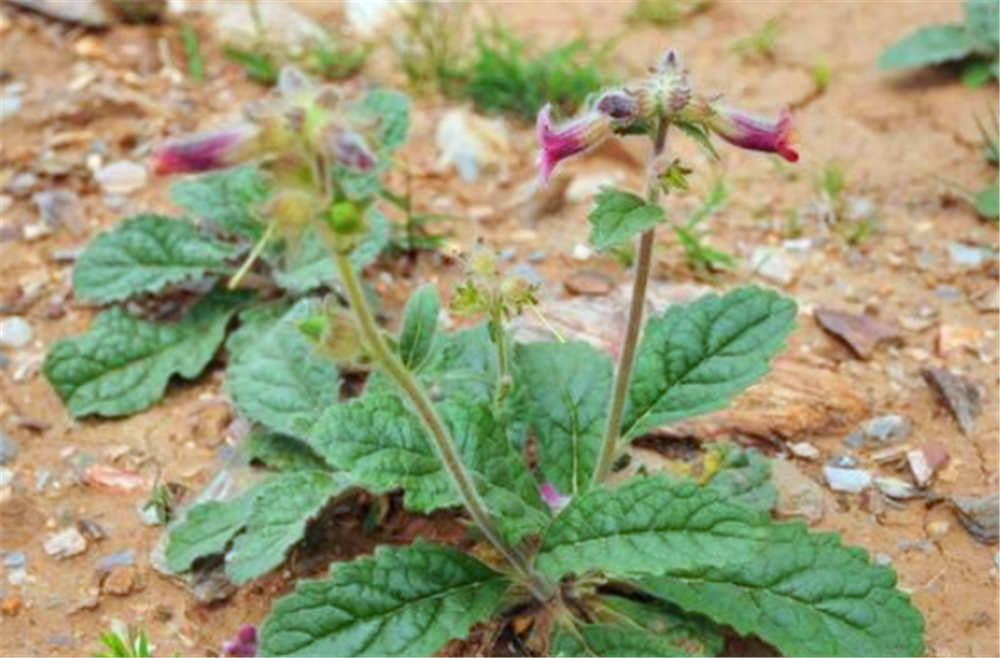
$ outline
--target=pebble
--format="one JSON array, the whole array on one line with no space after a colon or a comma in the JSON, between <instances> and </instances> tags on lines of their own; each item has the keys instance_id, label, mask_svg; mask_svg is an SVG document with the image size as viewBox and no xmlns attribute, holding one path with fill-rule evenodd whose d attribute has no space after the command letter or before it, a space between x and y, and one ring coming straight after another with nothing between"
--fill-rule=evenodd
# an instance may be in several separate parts
<instances>
[{"instance_id":1,"label":"pebble","mask_svg":"<svg viewBox=\"0 0 1000 658\"><path fill-rule=\"evenodd\" d=\"M106 572L118 567L132 566L135 561L135 551L128 550L109 554L102 556L96 561L96 570L99 572Z\"/></svg>"},{"instance_id":2,"label":"pebble","mask_svg":"<svg viewBox=\"0 0 1000 658\"><path fill-rule=\"evenodd\" d=\"M917 486L923 489L930 485L938 471L946 465L950 459L950 455L943 446L933 444L924 448L911 450L906 453L907 462Z\"/></svg>"},{"instance_id":3,"label":"pebble","mask_svg":"<svg viewBox=\"0 0 1000 658\"><path fill-rule=\"evenodd\" d=\"M922 373L925 380L939 398L951 412L964 434L969 435L974 431L976 421L982 412L979 388L975 381L942 368L927 368Z\"/></svg>"},{"instance_id":4,"label":"pebble","mask_svg":"<svg viewBox=\"0 0 1000 658\"><path fill-rule=\"evenodd\" d=\"M5 467L0 467L0 488L6 487L11 484L14 480L15 476L14 472L10 469Z\"/></svg>"},{"instance_id":5,"label":"pebble","mask_svg":"<svg viewBox=\"0 0 1000 658\"><path fill-rule=\"evenodd\" d=\"M22 95L16 93L12 93L5 91L0 91L0 122L3 122L19 113L23 103Z\"/></svg>"},{"instance_id":6,"label":"pebble","mask_svg":"<svg viewBox=\"0 0 1000 658\"><path fill-rule=\"evenodd\" d=\"M121 597L127 596L137 589L138 581L138 575L134 566L114 567L101 582L101 592Z\"/></svg>"},{"instance_id":7,"label":"pebble","mask_svg":"<svg viewBox=\"0 0 1000 658\"><path fill-rule=\"evenodd\" d=\"M20 448L19 444L13 439L5 433L0 432L0 465L5 465L11 463L19 455Z\"/></svg>"},{"instance_id":8,"label":"pebble","mask_svg":"<svg viewBox=\"0 0 1000 658\"><path fill-rule=\"evenodd\" d=\"M911 484L900 479L888 477L876 477L872 479L876 488L889 498L900 500L910 499L921 495L920 491Z\"/></svg>"},{"instance_id":9,"label":"pebble","mask_svg":"<svg viewBox=\"0 0 1000 658\"><path fill-rule=\"evenodd\" d=\"M874 559L874 563L880 566L887 567L892 565L893 561L891 556L885 553L875 553Z\"/></svg>"},{"instance_id":10,"label":"pebble","mask_svg":"<svg viewBox=\"0 0 1000 658\"><path fill-rule=\"evenodd\" d=\"M934 294L939 298L946 301L957 301L961 299L962 295L961 291L954 286L948 285L939 285L934 290Z\"/></svg>"},{"instance_id":11,"label":"pebble","mask_svg":"<svg viewBox=\"0 0 1000 658\"><path fill-rule=\"evenodd\" d=\"M147 184L148 174L145 167L134 162L122 160L108 164L95 173L95 178L105 193L113 195L126 195L141 189Z\"/></svg>"},{"instance_id":12,"label":"pebble","mask_svg":"<svg viewBox=\"0 0 1000 658\"><path fill-rule=\"evenodd\" d=\"M604 296L610 293L614 289L615 285L614 281L602 273L592 270L579 270L569 275L563 282L566 290L569 294L579 296Z\"/></svg>"},{"instance_id":13,"label":"pebble","mask_svg":"<svg viewBox=\"0 0 1000 658\"><path fill-rule=\"evenodd\" d=\"M818 448L812 444L807 442L797 442L789 445L790 451L796 456L804 459L815 460L819 458L820 452Z\"/></svg>"},{"instance_id":14,"label":"pebble","mask_svg":"<svg viewBox=\"0 0 1000 658\"><path fill-rule=\"evenodd\" d=\"M499 171L506 163L511 150L509 133L502 118L488 119L477 115L465 109L454 109L447 112L439 122L435 136L436 144L439 153L438 168L445 169L452 165L465 181L476 181L482 173Z\"/></svg>"},{"instance_id":15,"label":"pebble","mask_svg":"<svg viewBox=\"0 0 1000 658\"><path fill-rule=\"evenodd\" d=\"M23 601L21 597L16 595L12 595L8 596L4 596L0 601L0 614L8 616L17 616L23 606Z\"/></svg>"},{"instance_id":16,"label":"pebble","mask_svg":"<svg viewBox=\"0 0 1000 658\"><path fill-rule=\"evenodd\" d=\"M13 206L14 200L10 195L4 194L0 194L0 215L4 214Z\"/></svg>"},{"instance_id":17,"label":"pebble","mask_svg":"<svg viewBox=\"0 0 1000 658\"><path fill-rule=\"evenodd\" d=\"M824 493L820 485L804 474L790 461L778 459L772 462L772 480L779 493L776 511L781 517L802 516L811 524L819 522L823 517L825 513Z\"/></svg>"},{"instance_id":18,"label":"pebble","mask_svg":"<svg viewBox=\"0 0 1000 658\"><path fill-rule=\"evenodd\" d=\"M984 496L957 496L952 498L960 520L965 528L970 532L977 541L986 544L996 544L1000 535L1000 498L995 494Z\"/></svg>"},{"instance_id":19,"label":"pebble","mask_svg":"<svg viewBox=\"0 0 1000 658\"><path fill-rule=\"evenodd\" d=\"M894 323L885 322L869 314L864 313L856 314L819 307L813 314L822 328L841 340L861 359L870 359L878 345L884 342L899 342L902 338L899 327Z\"/></svg>"},{"instance_id":20,"label":"pebble","mask_svg":"<svg viewBox=\"0 0 1000 658\"><path fill-rule=\"evenodd\" d=\"M17 316L12 316L0 320L0 345L17 349L25 347L30 343L33 337L33 331L28 321L21 317Z\"/></svg>"},{"instance_id":21,"label":"pebble","mask_svg":"<svg viewBox=\"0 0 1000 658\"><path fill-rule=\"evenodd\" d=\"M772 247L758 247L753 251L750 261L750 267L752 271L765 280L779 285L786 286L794 282L798 272L798 265L788 255L784 250Z\"/></svg>"},{"instance_id":22,"label":"pebble","mask_svg":"<svg viewBox=\"0 0 1000 658\"><path fill-rule=\"evenodd\" d=\"M57 189L38 192L32 196L32 200L35 204L44 223L50 228L56 228L66 225L73 225L77 220L80 203L79 198L73 191Z\"/></svg>"},{"instance_id":23,"label":"pebble","mask_svg":"<svg viewBox=\"0 0 1000 658\"><path fill-rule=\"evenodd\" d=\"M974 354L978 352L984 338L985 333L983 329L975 327L942 324L939 329L937 340L937 348L939 355L945 357L961 351L967 351Z\"/></svg>"},{"instance_id":24,"label":"pebble","mask_svg":"<svg viewBox=\"0 0 1000 658\"><path fill-rule=\"evenodd\" d=\"M14 197L26 197L31 194L38 182L37 176L30 172L23 172L14 176L3 189Z\"/></svg>"},{"instance_id":25,"label":"pebble","mask_svg":"<svg viewBox=\"0 0 1000 658\"><path fill-rule=\"evenodd\" d=\"M890 414L870 419L863 424L858 432L853 432L845 439L845 443L851 448L872 447L882 447L899 441L909 436L912 431L912 422L898 415Z\"/></svg>"},{"instance_id":26,"label":"pebble","mask_svg":"<svg viewBox=\"0 0 1000 658\"><path fill-rule=\"evenodd\" d=\"M3 556L2 563L4 567L11 568L22 568L25 566L27 559L25 554L20 552L13 552L11 553L7 553Z\"/></svg>"},{"instance_id":27,"label":"pebble","mask_svg":"<svg viewBox=\"0 0 1000 658\"><path fill-rule=\"evenodd\" d=\"M575 244L571 252L571 256L574 260L581 261L588 261L593 255L593 250L588 246L584 244Z\"/></svg>"},{"instance_id":28,"label":"pebble","mask_svg":"<svg viewBox=\"0 0 1000 658\"><path fill-rule=\"evenodd\" d=\"M967 245L962 243L950 243L947 247L948 256L953 265L964 268L977 268L988 262L997 258L997 254L994 250L981 247Z\"/></svg>"},{"instance_id":29,"label":"pebble","mask_svg":"<svg viewBox=\"0 0 1000 658\"><path fill-rule=\"evenodd\" d=\"M823 466L823 473L826 480L831 489L835 491L850 493L859 493L872 485L872 476L866 471L858 469L852 469L840 468L829 466Z\"/></svg>"},{"instance_id":30,"label":"pebble","mask_svg":"<svg viewBox=\"0 0 1000 658\"><path fill-rule=\"evenodd\" d=\"M58 560L65 559L85 552L87 548L87 542L83 535L74 527L73 527L51 535L44 543L43 547L46 553Z\"/></svg>"}]
</instances>

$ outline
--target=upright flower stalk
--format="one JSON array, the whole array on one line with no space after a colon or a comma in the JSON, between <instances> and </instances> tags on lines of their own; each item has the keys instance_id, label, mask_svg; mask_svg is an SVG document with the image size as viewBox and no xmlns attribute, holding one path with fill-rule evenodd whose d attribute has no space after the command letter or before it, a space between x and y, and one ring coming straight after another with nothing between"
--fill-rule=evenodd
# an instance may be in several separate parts
<instances>
[{"instance_id":1,"label":"upright flower stalk","mask_svg":"<svg viewBox=\"0 0 1000 658\"><path fill-rule=\"evenodd\" d=\"M717 101L695 95L679 56L674 50L668 50L646 79L620 89L606 91L578 116L560 124L553 123L549 106L540 111L537 122L539 183L544 187L562 161L586 152L615 135L646 135L651 139L652 147L647 174L646 200L651 204L658 204L661 190L671 187L672 181L662 171L667 159L665 154L669 127L675 123L684 127L686 132L697 131L706 142L713 133L730 144L748 150L775 154L792 163L800 157L794 147L790 113L784 109L774 121L747 113ZM623 345L616 369L614 386L598 461L591 482L593 487L605 480L612 468L620 446L621 425L640 335L656 228L645 231L640 237L630 307ZM668 166L666 170L687 173L686 169Z\"/></svg>"}]
</instances>

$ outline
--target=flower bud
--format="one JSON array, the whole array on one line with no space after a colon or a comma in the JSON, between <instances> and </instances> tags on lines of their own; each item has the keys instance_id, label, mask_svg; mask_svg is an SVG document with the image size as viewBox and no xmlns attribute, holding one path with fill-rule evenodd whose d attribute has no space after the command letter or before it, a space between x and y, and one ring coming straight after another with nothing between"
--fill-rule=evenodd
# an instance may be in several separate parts
<instances>
[{"instance_id":1,"label":"flower bud","mask_svg":"<svg viewBox=\"0 0 1000 658\"><path fill-rule=\"evenodd\" d=\"M152 157L152 167L154 172L159 175L203 172L230 166L253 157L257 151L259 131L257 127L250 124L242 124L233 128L199 133L169 141L155 151Z\"/></svg>"},{"instance_id":2,"label":"flower bud","mask_svg":"<svg viewBox=\"0 0 1000 658\"><path fill-rule=\"evenodd\" d=\"M731 107L712 104L704 122L707 127L729 143L748 150L775 153L787 161L795 162L799 159L799 155L792 145L794 135L791 124L791 113L785 108L775 120L752 115Z\"/></svg>"},{"instance_id":3,"label":"flower bud","mask_svg":"<svg viewBox=\"0 0 1000 658\"><path fill-rule=\"evenodd\" d=\"M350 201L343 201L334 204L327 215L328 223L334 232L339 235L352 235L357 233L363 226L363 219L364 213L362 208Z\"/></svg>"},{"instance_id":4,"label":"flower bud","mask_svg":"<svg viewBox=\"0 0 1000 658\"><path fill-rule=\"evenodd\" d=\"M334 161L356 171L363 172L371 170L376 165L376 156L362 135L352 130L345 130L338 127L332 127L325 132L323 139L330 155Z\"/></svg>"},{"instance_id":5,"label":"flower bud","mask_svg":"<svg viewBox=\"0 0 1000 658\"><path fill-rule=\"evenodd\" d=\"M222 656L231 657L253 657L257 655L258 649L258 640L256 628L252 625L244 625L239 630L233 639L223 642L222 649Z\"/></svg>"}]
</instances>

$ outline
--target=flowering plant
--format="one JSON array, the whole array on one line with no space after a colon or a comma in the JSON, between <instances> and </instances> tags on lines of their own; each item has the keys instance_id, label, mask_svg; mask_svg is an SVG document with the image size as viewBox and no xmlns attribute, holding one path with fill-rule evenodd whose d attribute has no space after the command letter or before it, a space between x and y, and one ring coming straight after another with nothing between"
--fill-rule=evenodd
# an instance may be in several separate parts
<instances>
[{"instance_id":1,"label":"flowering plant","mask_svg":"<svg viewBox=\"0 0 1000 658\"><path fill-rule=\"evenodd\" d=\"M795 325L796 305L773 292L749 286L670 308L642 322L655 228L666 217L658 197L681 186L690 169L667 153L668 131L676 127L712 150L712 134L741 147L796 160L787 112L776 121L762 120L694 95L678 55L668 52L644 81L604 93L580 117L555 125L547 107L538 115L539 175L543 184L562 161L616 135L647 136L652 144L646 197L619 190L601 192L589 217L592 243L602 249L640 236L632 302L619 362L586 342L515 342L506 321L536 301L532 284L504 274L490 254L476 254L450 305L456 313L486 316L482 323L447 334L437 326L441 303L436 287L423 286L408 300L398 332L390 334L378 324L358 273L358 256L372 232L386 150L401 142L406 128L386 124L388 96L357 104L289 76L283 101L261 109L252 125L168 144L153 158L163 172L200 171L253 158L271 191L258 208L266 221L248 258L267 257L270 235L304 246L317 242L335 266L334 294L255 308L229 342L231 361L227 386L241 412L260 427L248 450L275 472L238 498L195 504L170 531L166 560L177 573L200 569L221 553L224 574L239 584L277 567L322 510L362 491L377 494L401 493L401 504L414 513L454 509L469 523L469 537L446 546L421 540L334 565L328 576L303 582L276 603L258 632L226 650L236 655L251 646L266 655L432 655L479 623L504 627L514 618L530 620L515 631L533 653L556 655L716 655L723 649L726 626L793 655L920 655L923 619L895 585L895 574L829 533L810 533L803 523L773 523L766 462L755 454L719 447L701 478L641 473L626 478L621 467L630 442L660 426L719 408L763 376ZM341 401L339 372L360 366L372 368L361 394ZM48 370L57 386L69 355L58 354ZM368 119L355 109L378 105Z\"/></svg>"}]
</instances>

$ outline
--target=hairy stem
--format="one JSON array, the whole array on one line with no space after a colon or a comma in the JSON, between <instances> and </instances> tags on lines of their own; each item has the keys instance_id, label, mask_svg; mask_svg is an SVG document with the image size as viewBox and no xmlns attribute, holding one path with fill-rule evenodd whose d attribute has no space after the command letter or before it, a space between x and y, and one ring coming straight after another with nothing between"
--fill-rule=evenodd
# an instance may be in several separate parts
<instances>
[{"instance_id":1,"label":"hairy stem","mask_svg":"<svg viewBox=\"0 0 1000 658\"><path fill-rule=\"evenodd\" d=\"M624 342L617 367L612 398L598 462L593 475L591 486L596 486L608 476L618 452L621 420L629 388L643 317L647 286L651 267L655 233L655 226L640 236L635 276ZM667 124L661 121L658 126L650 156L647 174L647 199L651 204L659 201L659 185L654 174L653 168L664 152L666 143Z\"/></svg>"},{"instance_id":2,"label":"hairy stem","mask_svg":"<svg viewBox=\"0 0 1000 658\"><path fill-rule=\"evenodd\" d=\"M502 400L506 392L507 368L507 351L505 330L503 320L503 308L499 308L491 313L490 321L490 331L497 349L498 361L496 399L498 402Z\"/></svg>"},{"instance_id":3,"label":"hairy stem","mask_svg":"<svg viewBox=\"0 0 1000 658\"><path fill-rule=\"evenodd\" d=\"M503 540L492 516L481 499L470 474L463 463L448 430L423 387L386 343L363 293L360 282L346 254L335 254L335 260L339 275L359 323L361 334L374 359L393 380L414 407L433 440L437 453L471 516L485 536L504 557L537 599L544 602L556 595L557 591L553 584L534 571L528 558Z\"/></svg>"}]
</instances>

